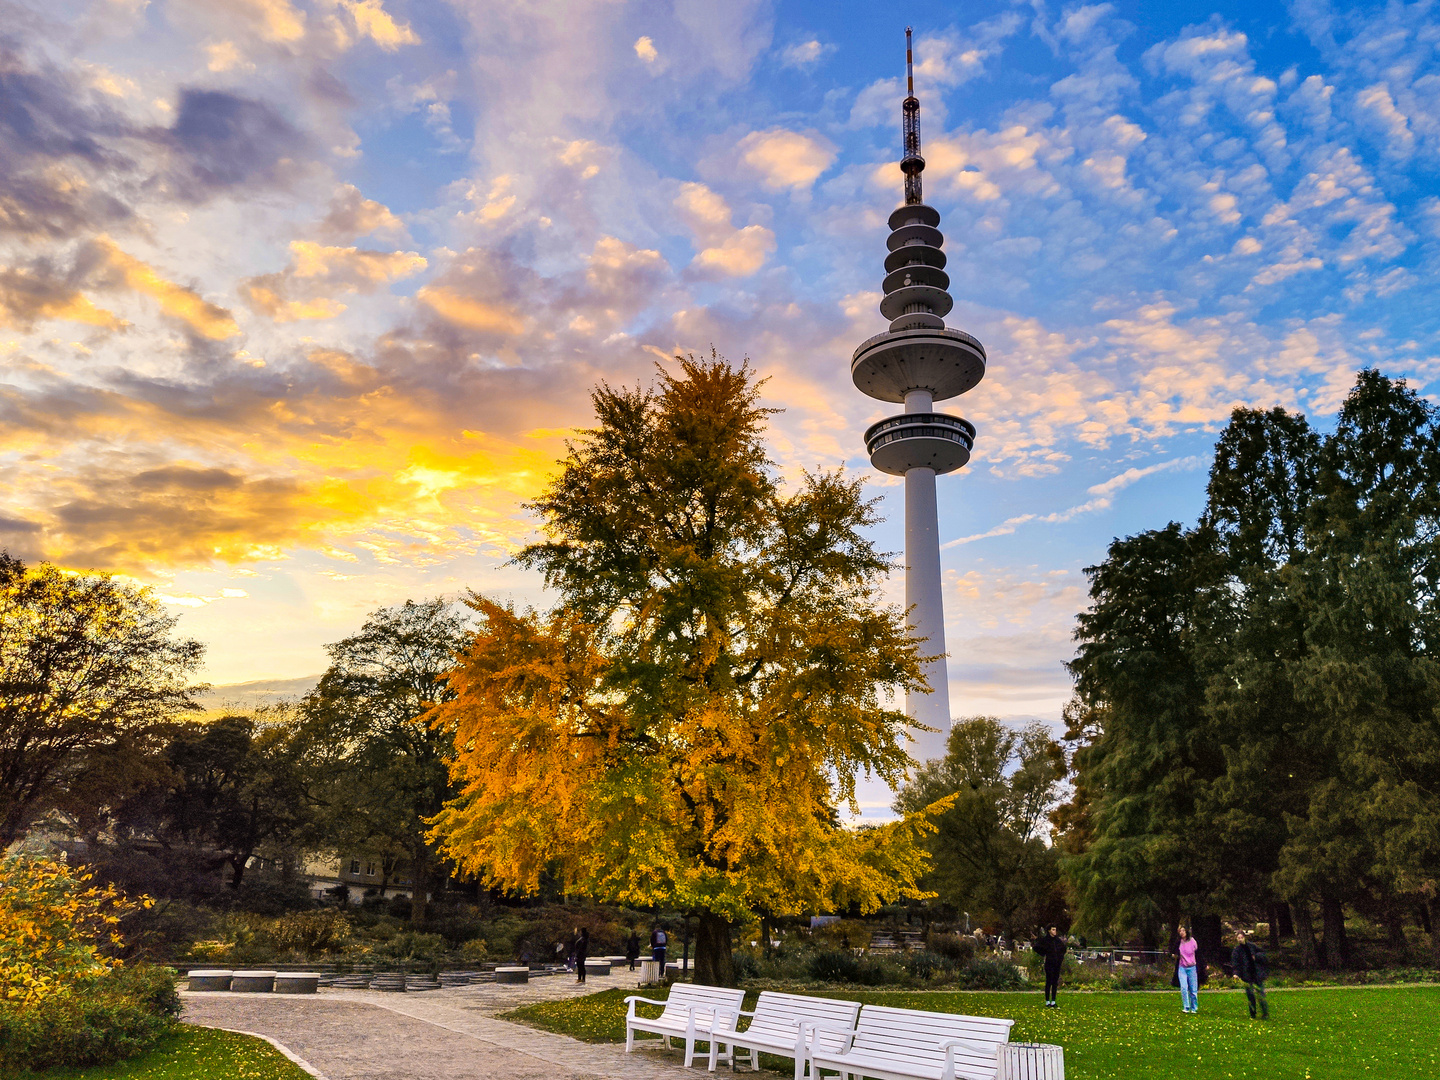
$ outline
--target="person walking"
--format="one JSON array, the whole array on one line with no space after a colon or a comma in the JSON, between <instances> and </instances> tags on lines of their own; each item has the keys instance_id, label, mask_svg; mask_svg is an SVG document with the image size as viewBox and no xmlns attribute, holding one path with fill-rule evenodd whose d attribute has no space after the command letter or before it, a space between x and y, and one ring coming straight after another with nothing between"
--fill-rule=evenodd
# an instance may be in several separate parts
<instances>
[{"instance_id":1,"label":"person walking","mask_svg":"<svg viewBox=\"0 0 1440 1080\"><path fill-rule=\"evenodd\" d=\"M1187 1014L1198 1014L1198 995L1197 964L1198 944L1184 925L1177 927L1178 941L1171 949L1171 953L1177 959L1176 980L1181 992L1182 1002L1182 1011Z\"/></svg>"},{"instance_id":2,"label":"person walking","mask_svg":"<svg viewBox=\"0 0 1440 1080\"><path fill-rule=\"evenodd\" d=\"M652 929L650 941L652 952L652 959L659 963L658 977L663 981L666 974L666 952L668 944L668 937L665 931L657 924Z\"/></svg>"},{"instance_id":3,"label":"person walking","mask_svg":"<svg viewBox=\"0 0 1440 1080\"><path fill-rule=\"evenodd\" d=\"M1241 931L1237 934L1238 942L1232 952L1232 964L1235 976L1243 982L1248 1004L1250 1018L1255 1019L1257 1015L1257 998L1261 1020L1268 1020L1268 1006L1264 984L1269 972L1264 953L1248 943L1246 932Z\"/></svg>"},{"instance_id":4,"label":"person walking","mask_svg":"<svg viewBox=\"0 0 1440 1080\"><path fill-rule=\"evenodd\" d=\"M633 926L626 942L626 958L629 966L629 970L634 971L637 965L640 951L640 943L638 935Z\"/></svg>"},{"instance_id":5,"label":"person walking","mask_svg":"<svg viewBox=\"0 0 1440 1080\"><path fill-rule=\"evenodd\" d=\"M1065 938L1059 935L1057 927L1051 926L1047 935L1041 935L1032 945L1033 950L1043 958L1045 978L1045 1006L1050 1007L1058 1007L1058 984L1063 964L1063 959L1068 946Z\"/></svg>"},{"instance_id":6,"label":"person walking","mask_svg":"<svg viewBox=\"0 0 1440 1080\"><path fill-rule=\"evenodd\" d=\"M577 975L577 983L586 983L586 962L588 955L588 947L589 943L588 930L583 928L578 928L576 938L573 945L573 952Z\"/></svg>"}]
</instances>

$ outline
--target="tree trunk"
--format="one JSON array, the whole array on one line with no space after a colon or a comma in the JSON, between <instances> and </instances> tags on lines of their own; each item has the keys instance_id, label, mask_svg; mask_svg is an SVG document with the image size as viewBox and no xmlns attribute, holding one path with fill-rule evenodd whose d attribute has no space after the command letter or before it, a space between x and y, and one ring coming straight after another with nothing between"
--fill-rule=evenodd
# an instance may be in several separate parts
<instances>
[{"instance_id":1,"label":"tree trunk","mask_svg":"<svg viewBox=\"0 0 1440 1080\"><path fill-rule=\"evenodd\" d=\"M1404 931L1404 908L1399 902L1393 902L1386 905L1384 921L1387 929L1388 945L1399 952L1402 959L1406 957L1408 946Z\"/></svg>"},{"instance_id":2,"label":"tree trunk","mask_svg":"<svg viewBox=\"0 0 1440 1080\"><path fill-rule=\"evenodd\" d=\"M1282 900L1275 905L1277 922L1279 927L1279 937L1283 939L1295 937L1295 926L1291 916L1291 909L1289 904Z\"/></svg>"},{"instance_id":3,"label":"tree trunk","mask_svg":"<svg viewBox=\"0 0 1440 1080\"><path fill-rule=\"evenodd\" d=\"M1268 931L1268 947L1272 953L1279 949L1281 937L1279 927L1279 913L1280 905L1272 902L1269 906Z\"/></svg>"},{"instance_id":4,"label":"tree trunk","mask_svg":"<svg viewBox=\"0 0 1440 1080\"><path fill-rule=\"evenodd\" d=\"M430 854L427 848L418 852L412 861L412 889L410 925L413 930L422 931L428 916L430 876Z\"/></svg>"},{"instance_id":5,"label":"tree trunk","mask_svg":"<svg viewBox=\"0 0 1440 1080\"><path fill-rule=\"evenodd\" d=\"M730 939L731 924L724 917L707 909L702 909L698 912L694 977L694 983L701 985L724 986L735 986L737 982Z\"/></svg>"},{"instance_id":6,"label":"tree trunk","mask_svg":"<svg viewBox=\"0 0 1440 1080\"><path fill-rule=\"evenodd\" d=\"M1428 935L1432 933L1432 923L1430 915L1429 906L1423 901L1417 905L1416 913L1419 925L1424 933Z\"/></svg>"},{"instance_id":7,"label":"tree trunk","mask_svg":"<svg viewBox=\"0 0 1440 1080\"><path fill-rule=\"evenodd\" d=\"M1346 936L1343 905L1338 898L1326 894L1322 899L1323 926L1327 957L1327 965L1333 969L1348 968L1350 964L1350 952L1348 940Z\"/></svg>"},{"instance_id":8,"label":"tree trunk","mask_svg":"<svg viewBox=\"0 0 1440 1080\"><path fill-rule=\"evenodd\" d=\"M232 868L232 880L230 884L231 889L238 891L242 882L246 864L248 861L249 855L232 856L228 860Z\"/></svg>"},{"instance_id":9,"label":"tree trunk","mask_svg":"<svg viewBox=\"0 0 1440 1080\"><path fill-rule=\"evenodd\" d=\"M1300 899L1293 902L1292 907L1295 934L1300 952L1302 965L1308 969L1316 965L1317 952L1310 907L1308 899Z\"/></svg>"},{"instance_id":10,"label":"tree trunk","mask_svg":"<svg viewBox=\"0 0 1440 1080\"><path fill-rule=\"evenodd\" d=\"M1440 971L1440 895L1430 899L1429 906L1430 936L1433 961L1435 968Z\"/></svg>"}]
</instances>

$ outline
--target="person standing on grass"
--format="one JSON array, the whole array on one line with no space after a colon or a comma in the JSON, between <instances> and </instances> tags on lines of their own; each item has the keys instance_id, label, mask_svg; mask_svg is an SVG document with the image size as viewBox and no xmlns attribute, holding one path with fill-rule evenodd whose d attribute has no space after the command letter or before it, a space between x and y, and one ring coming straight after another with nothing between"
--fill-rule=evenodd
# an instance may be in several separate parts
<instances>
[{"instance_id":1,"label":"person standing on grass","mask_svg":"<svg viewBox=\"0 0 1440 1080\"><path fill-rule=\"evenodd\" d=\"M1177 958L1176 981L1181 991L1182 1003L1182 1011L1187 1014L1198 1014L1197 943L1186 926L1181 925L1177 928L1178 942L1171 948L1171 954Z\"/></svg>"},{"instance_id":2,"label":"person standing on grass","mask_svg":"<svg viewBox=\"0 0 1440 1080\"><path fill-rule=\"evenodd\" d=\"M1032 945L1033 950L1043 958L1045 978L1045 1006L1050 1007L1058 1007L1058 984L1067 947L1066 939L1058 934L1058 927L1052 926L1047 935L1042 935Z\"/></svg>"},{"instance_id":3,"label":"person standing on grass","mask_svg":"<svg viewBox=\"0 0 1440 1080\"><path fill-rule=\"evenodd\" d=\"M586 960L588 956L588 947L589 943L588 930L579 927L573 947L573 951L577 974L577 983L586 983Z\"/></svg>"},{"instance_id":4,"label":"person standing on grass","mask_svg":"<svg viewBox=\"0 0 1440 1080\"><path fill-rule=\"evenodd\" d=\"M652 959L659 963L659 976L663 981L666 971L665 963L668 943L668 937L665 931L657 924L652 929L650 940L652 952Z\"/></svg>"},{"instance_id":5,"label":"person standing on grass","mask_svg":"<svg viewBox=\"0 0 1440 1080\"><path fill-rule=\"evenodd\" d=\"M1257 997L1261 1020L1268 1020L1268 1007L1264 983L1268 975L1265 954L1248 943L1246 932L1241 931L1237 934L1238 942L1232 952L1232 964L1235 976L1243 982L1248 1003L1250 1019L1255 1019L1257 1014Z\"/></svg>"}]
</instances>

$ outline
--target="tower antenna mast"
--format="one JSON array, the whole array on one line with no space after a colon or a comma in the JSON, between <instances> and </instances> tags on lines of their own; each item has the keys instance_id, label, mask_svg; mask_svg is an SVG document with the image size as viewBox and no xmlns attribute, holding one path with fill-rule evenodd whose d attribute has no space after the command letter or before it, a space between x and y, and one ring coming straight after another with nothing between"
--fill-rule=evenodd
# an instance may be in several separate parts
<instances>
[{"instance_id":1,"label":"tower antenna mast","mask_svg":"<svg viewBox=\"0 0 1440 1080\"><path fill-rule=\"evenodd\" d=\"M914 93L912 36L912 28L906 27L907 96L902 103L904 144L904 154L900 165L905 177L904 187L905 205L923 204L922 188L920 175L926 165L921 153L921 144L919 118L919 102Z\"/></svg>"}]
</instances>

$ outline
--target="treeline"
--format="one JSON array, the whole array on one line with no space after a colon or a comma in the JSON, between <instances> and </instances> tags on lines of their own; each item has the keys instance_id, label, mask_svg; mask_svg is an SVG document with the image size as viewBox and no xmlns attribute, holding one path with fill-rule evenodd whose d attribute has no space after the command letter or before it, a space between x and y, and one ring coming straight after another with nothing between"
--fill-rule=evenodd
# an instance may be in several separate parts
<instances>
[{"instance_id":1,"label":"treeline","mask_svg":"<svg viewBox=\"0 0 1440 1080\"><path fill-rule=\"evenodd\" d=\"M419 721L433 706L454 696L443 679L473 632L465 612L437 598L374 611L359 632L327 647L331 662L315 690L294 705L202 718L192 681L203 647L174 635L175 621L148 592L103 575L73 575L46 564L32 569L0 554L0 851L24 837L57 838L102 878L134 893L222 906L245 903L259 910L283 910L310 902L303 864L312 855L357 857L380 868L378 885L404 883L412 890L411 921L425 924L427 896L451 877L426 823L454 795L448 770L455 753L453 730Z\"/></svg>"},{"instance_id":2,"label":"treeline","mask_svg":"<svg viewBox=\"0 0 1440 1080\"><path fill-rule=\"evenodd\" d=\"M1333 433L1322 435L1297 413L1236 409L1218 442L1200 523L1188 529L1175 524L1112 542L1105 561L1089 570L1091 606L1079 619L1068 737L1074 745L1073 797L1055 816L1079 926L1095 933L1137 931L1153 944L1182 918L1249 917L1294 934L1304 961L1344 967L1351 962L1347 912L1388 928L1391 944L1403 945L1406 923L1422 925L1440 961L1440 718L1440 423L1436 407L1399 381L1366 369L1345 402Z\"/></svg>"}]
</instances>

